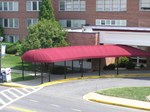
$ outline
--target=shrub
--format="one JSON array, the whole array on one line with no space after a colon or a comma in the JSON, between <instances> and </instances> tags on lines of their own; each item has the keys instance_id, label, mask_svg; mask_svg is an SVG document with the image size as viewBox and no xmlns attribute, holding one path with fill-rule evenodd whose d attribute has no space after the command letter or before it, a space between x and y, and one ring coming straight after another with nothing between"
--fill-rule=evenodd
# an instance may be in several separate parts
<instances>
[{"instance_id":1,"label":"shrub","mask_svg":"<svg viewBox=\"0 0 150 112\"><path fill-rule=\"evenodd\" d=\"M67 67L59 66L54 66L51 71L52 74L64 74L65 72L66 70L67 72Z\"/></svg>"},{"instance_id":2,"label":"shrub","mask_svg":"<svg viewBox=\"0 0 150 112\"><path fill-rule=\"evenodd\" d=\"M136 65L132 62L131 61L127 63L126 64L126 68L129 69L134 69Z\"/></svg>"},{"instance_id":3,"label":"shrub","mask_svg":"<svg viewBox=\"0 0 150 112\"><path fill-rule=\"evenodd\" d=\"M141 63L140 68L144 68L146 67L142 64Z\"/></svg>"},{"instance_id":4,"label":"shrub","mask_svg":"<svg viewBox=\"0 0 150 112\"><path fill-rule=\"evenodd\" d=\"M129 61L129 58L125 57L120 57L118 60L118 67L126 67L126 65ZM116 64L117 66L117 61Z\"/></svg>"},{"instance_id":5,"label":"shrub","mask_svg":"<svg viewBox=\"0 0 150 112\"><path fill-rule=\"evenodd\" d=\"M109 64L108 66L104 66L104 70L114 70L115 68L115 64Z\"/></svg>"},{"instance_id":6,"label":"shrub","mask_svg":"<svg viewBox=\"0 0 150 112\"><path fill-rule=\"evenodd\" d=\"M6 44L6 53L9 54L14 54L18 52L18 46L20 43L20 41L19 41L15 43L3 43Z\"/></svg>"},{"instance_id":7,"label":"shrub","mask_svg":"<svg viewBox=\"0 0 150 112\"><path fill-rule=\"evenodd\" d=\"M13 45L7 48L6 49L6 53L9 54L15 54L17 51L17 49L15 45Z\"/></svg>"}]
</instances>

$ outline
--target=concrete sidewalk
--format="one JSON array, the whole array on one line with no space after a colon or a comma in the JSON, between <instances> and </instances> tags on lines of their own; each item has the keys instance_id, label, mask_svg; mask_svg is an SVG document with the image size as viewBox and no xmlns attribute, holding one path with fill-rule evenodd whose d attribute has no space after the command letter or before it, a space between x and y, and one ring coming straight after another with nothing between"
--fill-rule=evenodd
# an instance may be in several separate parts
<instances>
[{"instance_id":1,"label":"concrete sidewalk","mask_svg":"<svg viewBox=\"0 0 150 112\"><path fill-rule=\"evenodd\" d=\"M37 77L34 78L36 79L26 81L22 81L13 83L13 82L0 83L0 85L14 87L12 86L17 87L21 87L38 86L46 86L50 85L55 82L59 83L72 81L75 80L83 80L87 79L104 78L121 78L138 77L150 77L150 70L121 70L119 71L119 75L116 75L116 71L115 70L109 71L101 71L101 75L99 77L98 72L92 72L90 71L83 74L84 76L85 77L81 77L81 73L68 74L65 76L67 76L66 78L68 79L64 79L64 75L62 73L61 75L51 74L51 82L48 81L49 77L48 79L48 73L44 73L43 78L43 83L45 84L41 84L41 73L37 73ZM26 74L34 76L34 72L32 71L25 71L25 75ZM22 71L20 70L16 70L12 69L11 71L13 72L22 74ZM21 75L20 77L22 77Z\"/></svg>"},{"instance_id":2,"label":"concrete sidewalk","mask_svg":"<svg viewBox=\"0 0 150 112\"><path fill-rule=\"evenodd\" d=\"M146 110L150 111L150 102L146 102L142 101L134 100L122 98L114 97L101 95L93 92L92 92L90 93L89 93L83 96L84 99L89 101L93 101L95 102L108 104L120 106L131 108L137 109Z\"/></svg>"}]
</instances>

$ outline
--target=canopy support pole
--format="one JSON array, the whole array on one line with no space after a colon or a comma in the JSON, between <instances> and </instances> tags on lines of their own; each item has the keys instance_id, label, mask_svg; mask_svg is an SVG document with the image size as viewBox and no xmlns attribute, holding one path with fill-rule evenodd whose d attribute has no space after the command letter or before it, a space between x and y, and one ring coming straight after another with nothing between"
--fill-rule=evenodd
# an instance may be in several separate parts
<instances>
[{"instance_id":1,"label":"canopy support pole","mask_svg":"<svg viewBox=\"0 0 150 112\"><path fill-rule=\"evenodd\" d=\"M51 80L51 64L48 64L49 74L49 83Z\"/></svg>"},{"instance_id":2,"label":"canopy support pole","mask_svg":"<svg viewBox=\"0 0 150 112\"><path fill-rule=\"evenodd\" d=\"M118 63L118 56L116 59L117 63L116 61L117 66L116 64L117 68L117 75L119 75Z\"/></svg>"},{"instance_id":3,"label":"canopy support pole","mask_svg":"<svg viewBox=\"0 0 150 112\"><path fill-rule=\"evenodd\" d=\"M74 70L74 61L72 59L72 70Z\"/></svg>"},{"instance_id":4,"label":"canopy support pole","mask_svg":"<svg viewBox=\"0 0 150 112\"><path fill-rule=\"evenodd\" d=\"M99 57L99 77L101 74L101 59Z\"/></svg>"},{"instance_id":5,"label":"canopy support pole","mask_svg":"<svg viewBox=\"0 0 150 112\"><path fill-rule=\"evenodd\" d=\"M34 66L35 77L37 77L36 72L36 63L35 61Z\"/></svg>"},{"instance_id":6,"label":"canopy support pole","mask_svg":"<svg viewBox=\"0 0 150 112\"><path fill-rule=\"evenodd\" d=\"M43 63L41 63L41 84L43 84Z\"/></svg>"},{"instance_id":7,"label":"canopy support pole","mask_svg":"<svg viewBox=\"0 0 150 112\"><path fill-rule=\"evenodd\" d=\"M79 64L80 62L80 65L81 77L83 77L83 60L84 59L80 60Z\"/></svg>"},{"instance_id":8,"label":"canopy support pole","mask_svg":"<svg viewBox=\"0 0 150 112\"><path fill-rule=\"evenodd\" d=\"M64 61L64 79L66 79L66 61Z\"/></svg>"},{"instance_id":9,"label":"canopy support pole","mask_svg":"<svg viewBox=\"0 0 150 112\"><path fill-rule=\"evenodd\" d=\"M22 59L22 78L24 81L24 63Z\"/></svg>"}]
</instances>

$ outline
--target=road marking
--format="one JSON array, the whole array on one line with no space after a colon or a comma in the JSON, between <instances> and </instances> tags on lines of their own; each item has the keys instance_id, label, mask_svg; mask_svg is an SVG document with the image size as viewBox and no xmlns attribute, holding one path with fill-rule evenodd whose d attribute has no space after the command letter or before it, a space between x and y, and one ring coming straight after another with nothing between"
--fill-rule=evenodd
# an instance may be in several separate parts
<instances>
[{"instance_id":1,"label":"road marking","mask_svg":"<svg viewBox=\"0 0 150 112\"><path fill-rule=\"evenodd\" d=\"M11 91L9 91L7 92L13 95L13 96L18 97L18 95L17 95Z\"/></svg>"},{"instance_id":2,"label":"road marking","mask_svg":"<svg viewBox=\"0 0 150 112\"><path fill-rule=\"evenodd\" d=\"M34 111L20 107L13 106L9 106L8 108L22 112L37 112L35 111Z\"/></svg>"},{"instance_id":3,"label":"road marking","mask_svg":"<svg viewBox=\"0 0 150 112\"><path fill-rule=\"evenodd\" d=\"M24 95L26 94L16 89L14 89L14 90L23 95Z\"/></svg>"},{"instance_id":4,"label":"road marking","mask_svg":"<svg viewBox=\"0 0 150 112\"><path fill-rule=\"evenodd\" d=\"M28 88L20 89L11 88L0 92L0 95L4 96L3 97L8 99L9 100L11 101L7 102L6 102L2 99L0 99L0 110L12 103L26 96L36 92L43 88L44 87L40 87L36 88L30 88L31 89L33 90L28 93L24 93L20 90L28 89ZM15 94L20 93L20 95L13 95L18 97L13 98L15 97L12 98L12 97L5 94L6 93L3 93L7 91L9 93L14 93L11 95Z\"/></svg>"},{"instance_id":5,"label":"road marking","mask_svg":"<svg viewBox=\"0 0 150 112\"><path fill-rule=\"evenodd\" d=\"M50 104L51 106L56 107L61 107L58 105L54 104Z\"/></svg>"},{"instance_id":6,"label":"road marking","mask_svg":"<svg viewBox=\"0 0 150 112\"><path fill-rule=\"evenodd\" d=\"M14 99L11 98L3 92L3 93L0 94L2 95L7 98L7 99L11 101L12 100Z\"/></svg>"},{"instance_id":7,"label":"road marking","mask_svg":"<svg viewBox=\"0 0 150 112\"><path fill-rule=\"evenodd\" d=\"M7 104L1 99L0 99L0 103L4 104L2 105Z\"/></svg>"},{"instance_id":8,"label":"road marking","mask_svg":"<svg viewBox=\"0 0 150 112\"><path fill-rule=\"evenodd\" d=\"M40 101L30 99L29 101L37 103L38 102Z\"/></svg>"},{"instance_id":9,"label":"road marking","mask_svg":"<svg viewBox=\"0 0 150 112\"><path fill-rule=\"evenodd\" d=\"M31 92L25 88L22 89L28 93Z\"/></svg>"},{"instance_id":10,"label":"road marking","mask_svg":"<svg viewBox=\"0 0 150 112\"><path fill-rule=\"evenodd\" d=\"M81 110L72 108L72 110L79 112L83 112Z\"/></svg>"}]
</instances>

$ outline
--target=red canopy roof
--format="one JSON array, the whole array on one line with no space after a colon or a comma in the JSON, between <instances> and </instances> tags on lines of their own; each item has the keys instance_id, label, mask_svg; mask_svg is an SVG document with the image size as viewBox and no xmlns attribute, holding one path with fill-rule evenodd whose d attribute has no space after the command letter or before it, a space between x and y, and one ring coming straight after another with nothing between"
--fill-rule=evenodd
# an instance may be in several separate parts
<instances>
[{"instance_id":1,"label":"red canopy roof","mask_svg":"<svg viewBox=\"0 0 150 112\"><path fill-rule=\"evenodd\" d=\"M93 46L71 46L65 47L53 48L39 49L27 51L27 52L23 54L22 59L23 61L32 62L45 62L43 63L57 62L71 60L81 59L94 58L114 57L127 56L125 57L138 56L150 56L150 53L147 52L130 46L120 45L97 45Z\"/></svg>"}]
</instances>

